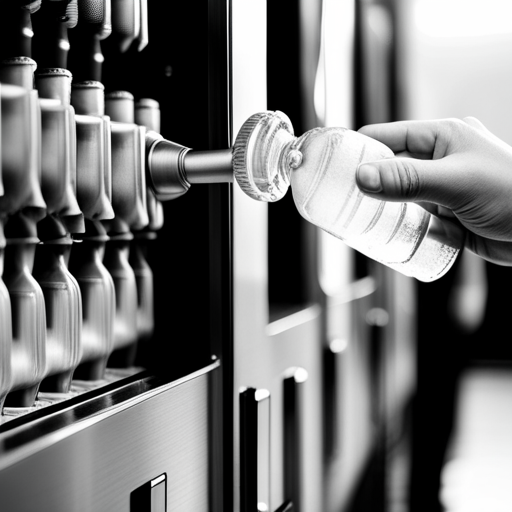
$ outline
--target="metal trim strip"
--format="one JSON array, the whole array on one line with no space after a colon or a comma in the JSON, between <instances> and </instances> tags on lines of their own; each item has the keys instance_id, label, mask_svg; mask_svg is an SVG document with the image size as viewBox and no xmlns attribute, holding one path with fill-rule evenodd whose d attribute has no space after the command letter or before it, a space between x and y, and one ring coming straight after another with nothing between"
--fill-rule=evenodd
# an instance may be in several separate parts
<instances>
[{"instance_id":1,"label":"metal trim strip","mask_svg":"<svg viewBox=\"0 0 512 512\"><path fill-rule=\"evenodd\" d=\"M9 446L14 437L18 435L23 431L28 429L35 430L41 423L57 418L89 402L94 406L94 402L104 403L104 398L124 388L136 385L139 381L127 384L101 396L85 400L77 404L39 419L20 426L3 434L0 434L0 471L25 458L99 422L151 398L205 375L220 367L220 361L216 359L213 363L186 376L171 382L160 385L153 389L148 390L106 408L100 407L96 411L92 411L87 417L62 427L57 426L54 431L17 446Z\"/></svg>"}]
</instances>

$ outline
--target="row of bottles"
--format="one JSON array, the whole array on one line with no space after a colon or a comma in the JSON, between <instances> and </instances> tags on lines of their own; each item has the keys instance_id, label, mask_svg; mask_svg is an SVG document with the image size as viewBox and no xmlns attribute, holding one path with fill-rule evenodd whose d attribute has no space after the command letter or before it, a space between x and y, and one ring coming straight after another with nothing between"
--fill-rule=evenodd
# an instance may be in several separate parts
<instances>
[{"instance_id":1,"label":"row of bottles","mask_svg":"<svg viewBox=\"0 0 512 512\"><path fill-rule=\"evenodd\" d=\"M159 104L151 99L137 100L127 91L106 92L101 80L101 67L84 66L78 82L67 67L68 45L67 31L70 27L86 40L89 36L93 43L86 59L78 40L77 45L86 63L98 61L99 41L110 35L115 1L46 1L41 2L18 2L10 6L11 21L16 21L9 40L2 38L0 69L1 120L0 227L0 403L2 421L99 385L113 372L122 376L135 369L137 349L153 333L153 275L146 259L147 245L163 224L162 207L145 183L145 130L159 131ZM40 8L40 17L34 34L44 34L45 47L33 52L26 30ZM145 10L138 5L139 48L148 40L140 19Z\"/></svg>"}]
</instances>

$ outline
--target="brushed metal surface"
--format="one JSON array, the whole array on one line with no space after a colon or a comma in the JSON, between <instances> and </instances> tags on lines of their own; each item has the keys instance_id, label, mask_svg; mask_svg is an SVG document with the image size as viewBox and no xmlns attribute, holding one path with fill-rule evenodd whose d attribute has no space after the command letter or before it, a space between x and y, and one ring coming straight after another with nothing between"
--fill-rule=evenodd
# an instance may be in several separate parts
<instances>
[{"instance_id":1,"label":"brushed metal surface","mask_svg":"<svg viewBox=\"0 0 512 512\"><path fill-rule=\"evenodd\" d=\"M130 508L130 493L142 485L165 473L167 477L167 505L169 511L209 511L209 382L220 366L216 363L178 381L164 385L110 407L95 412L92 408L90 416L32 441L30 446L20 446L10 454L8 443L3 443L2 468L0 472L0 511L5 512L128 512ZM3 432L0 438L12 437L14 432Z\"/></svg>"}]
</instances>

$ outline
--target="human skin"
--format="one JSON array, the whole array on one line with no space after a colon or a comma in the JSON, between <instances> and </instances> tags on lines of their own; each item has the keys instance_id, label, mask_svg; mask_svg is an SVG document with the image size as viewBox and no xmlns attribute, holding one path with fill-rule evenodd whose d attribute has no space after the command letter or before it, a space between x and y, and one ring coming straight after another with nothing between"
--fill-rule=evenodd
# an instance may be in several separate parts
<instances>
[{"instance_id":1,"label":"human skin","mask_svg":"<svg viewBox=\"0 0 512 512\"><path fill-rule=\"evenodd\" d=\"M457 219L466 231L465 245L468 249L486 260L503 265L512 266L512 147L494 135L477 118L468 117L461 119L446 119L426 121L405 121L368 125L361 128L360 132L385 144L395 153L395 157L374 162L363 162L356 171L356 182L363 193L382 200L406 202L416 202L440 218L449 217Z\"/></svg>"}]
</instances>

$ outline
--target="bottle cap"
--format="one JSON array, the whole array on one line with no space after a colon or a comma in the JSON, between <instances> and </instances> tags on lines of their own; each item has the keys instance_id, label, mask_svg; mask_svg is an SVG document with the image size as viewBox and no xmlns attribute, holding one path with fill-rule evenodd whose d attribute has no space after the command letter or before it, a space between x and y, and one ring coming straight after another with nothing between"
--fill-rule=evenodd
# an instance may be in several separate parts
<instances>
[{"instance_id":1,"label":"bottle cap","mask_svg":"<svg viewBox=\"0 0 512 512\"><path fill-rule=\"evenodd\" d=\"M71 243L71 240L64 224L55 215L47 215L37 223L37 236L42 242L59 241L62 243Z\"/></svg>"},{"instance_id":2,"label":"bottle cap","mask_svg":"<svg viewBox=\"0 0 512 512\"><path fill-rule=\"evenodd\" d=\"M67 231L73 235L83 233L85 232L85 219L83 213L80 213L72 215L64 214L61 215L61 219L66 228Z\"/></svg>"},{"instance_id":3,"label":"bottle cap","mask_svg":"<svg viewBox=\"0 0 512 512\"><path fill-rule=\"evenodd\" d=\"M26 215L24 211L20 211L8 218L5 225L5 236L9 244L9 240L29 240L36 244L39 240L37 233L37 223L28 215Z\"/></svg>"},{"instance_id":4,"label":"bottle cap","mask_svg":"<svg viewBox=\"0 0 512 512\"><path fill-rule=\"evenodd\" d=\"M160 133L160 108L159 104L156 100L149 98L142 98L137 101L135 105L135 123L145 127L150 130Z\"/></svg>"},{"instance_id":5,"label":"bottle cap","mask_svg":"<svg viewBox=\"0 0 512 512\"><path fill-rule=\"evenodd\" d=\"M105 113L105 108L104 87L101 82L89 80L72 84L71 93L71 103L75 109L75 113L81 115L103 116Z\"/></svg>"},{"instance_id":6,"label":"bottle cap","mask_svg":"<svg viewBox=\"0 0 512 512\"><path fill-rule=\"evenodd\" d=\"M290 184L289 178L288 153L284 150L295 139L291 122L287 115L279 111L273 112L267 111L252 115L242 126L237 136L233 149L233 168L235 177L242 190L248 195L254 199L267 202L273 202L283 198Z\"/></svg>"},{"instance_id":7,"label":"bottle cap","mask_svg":"<svg viewBox=\"0 0 512 512\"><path fill-rule=\"evenodd\" d=\"M70 106L72 74L67 69L61 68L47 68L39 70L35 74L35 85L41 98L59 99L64 106Z\"/></svg>"},{"instance_id":8,"label":"bottle cap","mask_svg":"<svg viewBox=\"0 0 512 512\"><path fill-rule=\"evenodd\" d=\"M105 95L105 108L106 114L110 117L113 122L134 123L134 96L130 93L126 91L114 91Z\"/></svg>"},{"instance_id":9,"label":"bottle cap","mask_svg":"<svg viewBox=\"0 0 512 512\"><path fill-rule=\"evenodd\" d=\"M8 84L17 85L25 88L26 89L33 89L34 85L34 73L37 67L36 61L28 57L12 57L14 58L5 59L0 62L0 82Z\"/></svg>"},{"instance_id":10,"label":"bottle cap","mask_svg":"<svg viewBox=\"0 0 512 512\"><path fill-rule=\"evenodd\" d=\"M85 240L97 242L105 242L109 240L106 230L101 221L86 219L84 220L85 230L82 234L75 235L75 240Z\"/></svg>"}]
</instances>

